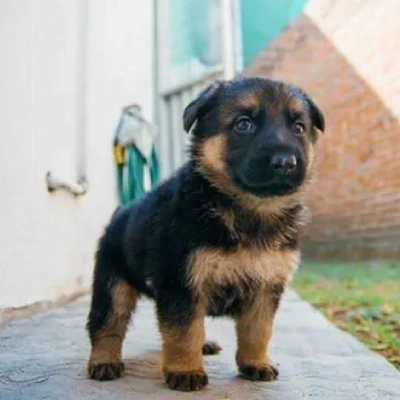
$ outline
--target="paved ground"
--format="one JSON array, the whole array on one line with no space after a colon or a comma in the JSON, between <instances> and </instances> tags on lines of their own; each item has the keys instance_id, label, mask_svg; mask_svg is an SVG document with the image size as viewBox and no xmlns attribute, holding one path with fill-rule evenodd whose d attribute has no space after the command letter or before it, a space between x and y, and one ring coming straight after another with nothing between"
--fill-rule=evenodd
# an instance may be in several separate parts
<instances>
[{"instance_id":1,"label":"paved ground","mask_svg":"<svg viewBox=\"0 0 400 400\"><path fill-rule=\"evenodd\" d=\"M0 399L60 399L64 400L95 399L233 399L250 400L254 399L285 400L310 398L318 400L400 399L400 374L381 357L369 351L353 338L332 326L308 304L299 300L293 293L289 291L278 315L272 351L273 358L280 368L280 380L273 383L252 383L237 378L234 362L235 341L232 324L226 320L207 321L207 337L217 339L224 348L220 355L207 358L206 365L211 384L202 392L186 394L167 390L160 379L158 359L159 339L153 316L153 309L150 303L142 303L126 341L124 352L127 366L126 376L118 381L100 383L87 380L84 371L88 350L88 342L83 328L89 301L85 298L69 306L26 319L11 322L0 331Z\"/></svg>"}]
</instances>

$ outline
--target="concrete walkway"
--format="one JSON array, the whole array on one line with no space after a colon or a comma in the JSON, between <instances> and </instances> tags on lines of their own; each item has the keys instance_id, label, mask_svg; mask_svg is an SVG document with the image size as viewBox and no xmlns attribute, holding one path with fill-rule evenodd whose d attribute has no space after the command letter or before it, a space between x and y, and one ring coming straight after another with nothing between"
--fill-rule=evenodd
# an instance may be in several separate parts
<instances>
[{"instance_id":1,"label":"concrete walkway","mask_svg":"<svg viewBox=\"0 0 400 400\"><path fill-rule=\"evenodd\" d=\"M126 376L118 381L100 383L87 380L84 373L88 350L88 342L83 328L88 307L88 298L84 298L69 306L26 319L11 322L0 330L0 399L74 399L231 399L250 400L254 399L285 400L310 398L318 400L400 399L400 374L381 357L369 351L355 339L332 326L308 304L299 300L295 294L288 292L278 315L272 350L273 359L280 367L280 379L272 383L254 383L238 379L234 362L235 342L232 323L227 320L207 321L207 336L219 341L223 348L221 355L206 358L206 366L211 383L203 392L189 393L172 392L166 389L160 378L158 360L159 338L154 320L152 305L146 302L141 303L133 325L130 330L125 345Z\"/></svg>"}]
</instances>

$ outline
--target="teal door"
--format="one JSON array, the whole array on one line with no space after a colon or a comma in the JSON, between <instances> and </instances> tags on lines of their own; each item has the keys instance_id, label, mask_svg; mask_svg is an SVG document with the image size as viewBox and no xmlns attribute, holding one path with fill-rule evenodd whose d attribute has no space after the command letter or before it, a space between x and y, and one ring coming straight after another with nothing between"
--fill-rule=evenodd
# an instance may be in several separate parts
<instances>
[{"instance_id":1,"label":"teal door","mask_svg":"<svg viewBox=\"0 0 400 400\"><path fill-rule=\"evenodd\" d=\"M306 4L308 0L240 0L240 6L242 41L242 54L244 67L248 65L252 62L259 52L285 28L295 20L301 12Z\"/></svg>"}]
</instances>

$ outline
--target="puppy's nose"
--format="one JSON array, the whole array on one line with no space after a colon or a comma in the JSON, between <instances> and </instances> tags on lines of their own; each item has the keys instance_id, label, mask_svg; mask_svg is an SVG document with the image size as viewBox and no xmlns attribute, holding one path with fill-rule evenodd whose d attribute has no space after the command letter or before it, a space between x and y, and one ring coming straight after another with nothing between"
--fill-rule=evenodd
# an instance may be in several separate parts
<instances>
[{"instance_id":1,"label":"puppy's nose","mask_svg":"<svg viewBox=\"0 0 400 400\"><path fill-rule=\"evenodd\" d=\"M277 173L283 175L288 175L294 173L296 169L296 165L297 163L295 155L290 153L277 153L272 156L271 161L271 165L275 171Z\"/></svg>"}]
</instances>

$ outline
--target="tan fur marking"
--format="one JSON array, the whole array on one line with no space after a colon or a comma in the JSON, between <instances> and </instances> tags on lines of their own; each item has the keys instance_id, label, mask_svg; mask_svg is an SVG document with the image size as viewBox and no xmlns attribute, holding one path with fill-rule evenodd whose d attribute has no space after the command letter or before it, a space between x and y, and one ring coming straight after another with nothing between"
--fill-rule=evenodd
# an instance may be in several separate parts
<instances>
[{"instance_id":1,"label":"tan fur marking","mask_svg":"<svg viewBox=\"0 0 400 400\"><path fill-rule=\"evenodd\" d=\"M307 157L307 175L312 177L313 173L314 157L314 150L312 145L310 141L307 145L306 155Z\"/></svg>"},{"instance_id":2,"label":"tan fur marking","mask_svg":"<svg viewBox=\"0 0 400 400\"><path fill-rule=\"evenodd\" d=\"M235 108L242 107L244 107L252 109L256 111L259 110L260 104L260 95L257 93L248 93L241 96L234 102Z\"/></svg>"},{"instance_id":3,"label":"tan fur marking","mask_svg":"<svg viewBox=\"0 0 400 400\"><path fill-rule=\"evenodd\" d=\"M230 210L222 209L219 213L218 215L220 216L224 224L229 230L232 234L235 234L235 217L234 213Z\"/></svg>"},{"instance_id":4,"label":"tan fur marking","mask_svg":"<svg viewBox=\"0 0 400 400\"><path fill-rule=\"evenodd\" d=\"M106 326L97 333L93 340L93 344L89 364L112 363L121 362L121 357L122 345L130 319L131 313L136 306L137 302L137 297L136 293L132 287L123 281L119 281L114 287L112 293L112 314L108 317Z\"/></svg>"},{"instance_id":5,"label":"tan fur marking","mask_svg":"<svg viewBox=\"0 0 400 400\"><path fill-rule=\"evenodd\" d=\"M257 367L263 366L270 363L267 353L268 347L272 334L272 329L275 311L274 301L271 296L267 291L260 291L252 304L236 320L236 330L238 347L236 356L236 360L239 367L247 366L251 365Z\"/></svg>"},{"instance_id":6,"label":"tan fur marking","mask_svg":"<svg viewBox=\"0 0 400 400\"><path fill-rule=\"evenodd\" d=\"M199 307L189 327L168 325L168 322L160 322L160 329L163 341L162 349L163 373L172 372L203 372L202 357L202 348L205 341L204 324L204 309Z\"/></svg>"},{"instance_id":7,"label":"tan fur marking","mask_svg":"<svg viewBox=\"0 0 400 400\"><path fill-rule=\"evenodd\" d=\"M263 287L274 284L285 284L290 278L298 266L300 255L299 251L278 251L242 248L236 251L226 251L219 249L213 249L205 248L196 251L192 256L191 267L189 271L189 281L191 285L197 292L201 299L207 304L211 301L214 294L218 291L221 286L229 285L233 285L240 290L250 281Z\"/></svg>"},{"instance_id":8,"label":"tan fur marking","mask_svg":"<svg viewBox=\"0 0 400 400\"><path fill-rule=\"evenodd\" d=\"M226 155L226 135L222 133L223 134L218 134L205 141L202 148L202 166L208 171L213 171L221 174L226 175L225 157Z\"/></svg>"},{"instance_id":9,"label":"tan fur marking","mask_svg":"<svg viewBox=\"0 0 400 400\"><path fill-rule=\"evenodd\" d=\"M303 102L299 99L294 97L290 97L288 100L287 107L291 114L296 114L304 112L304 107Z\"/></svg>"}]
</instances>

